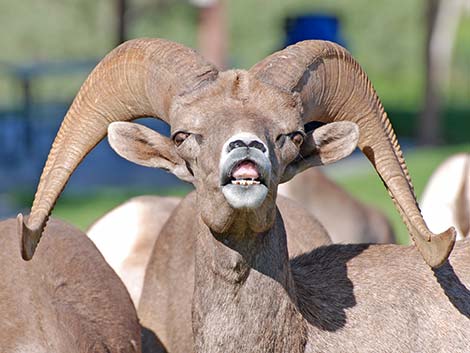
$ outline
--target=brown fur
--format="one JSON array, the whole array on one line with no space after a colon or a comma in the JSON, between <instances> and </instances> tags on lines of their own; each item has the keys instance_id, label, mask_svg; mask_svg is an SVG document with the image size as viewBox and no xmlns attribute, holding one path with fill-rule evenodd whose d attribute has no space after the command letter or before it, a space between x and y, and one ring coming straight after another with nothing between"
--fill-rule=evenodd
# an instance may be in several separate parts
<instances>
[{"instance_id":1,"label":"brown fur","mask_svg":"<svg viewBox=\"0 0 470 353\"><path fill-rule=\"evenodd\" d=\"M470 243L459 244L449 264L434 272L425 265L416 250L412 247L360 245L335 245L319 249L288 262L286 250L282 240L282 220L264 237L265 241L245 247L238 244L236 248L220 246L208 229L199 235L197 245L195 298L193 318L193 326L196 333L196 352L253 351L291 352L291 347L300 347L292 351L317 352L466 352L470 349L469 337L470 321L470 291L464 286L470 282L470 271L466 265L470 258Z\"/></svg>"},{"instance_id":2,"label":"brown fur","mask_svg":"<svg viewBox=\"0 0 470 353\"><path fill-rule=\"evenodd\" d=\"M279 267L276 260L287 258L284 247L269 249L261 269L248 263L246 254L219 246L207 228L207 236L200 233L197 239L205 239L196 245L200 252L196 257L201 272L196 272L195 298L203 304L200 310L212 311L211 320L216 326L210 328L209 337L218 340L211 346L200 346L198 351L208 352L215 347L221 347L217 352L238 351L259 351L294 352L293 345L300 347L298 351L331 352L371 351L378 352L466 352L470 347L466 333L470 327L470 293L462 283L470 283L470 270L465 265L470 259L470 244L459 244L449 264L433 273L412 246L337 245L314 250L291 261L286 275L273 274L271 270ZM192 341L187 335L191 333L191 318L185 310L193 293L192 276L193 242L182 239L175 240L175 234L190 234L195 226L206 228L202 225L189 222L181 228L181 217L177 209L159 238L167 252L162 252L157 243L148 269L139 313L149 328L158 320L164 320L155 330L170 352L192 352ZM243 273L235 272L237 280L230 279L235 274L228 268L223 276L220 271L211 271L207 264L222 264L223 257L240 261L228 261L238 268L247 268ZM283 348L277 347L276 339L287 336L298 341ZM284 314L296 322L286 321L286 317L271 317L291 302L291 308ZM266 239L282 237L281 224L266 235ZM237 293L235 306L230 308L230 293ZM200 331L201 319L193 315L192 321ZM255 323L263 319L267 321L264 328ZM236 314L243 314L239 322L232 316ZM378 339L371 339L369 332L373 332ZM146 347L146 352L154 352L152 348ZM179 208L184 211L184 201ZM299 320L299 310L304 319ZM207 308L210 302L215 308ZM275 332L280 328L284 328L283 332ZM255 346L250 337L260 346ZM215 246L215 252L208 251ZM457 267L453 264L465 264Z\"/></svg>"},{"instance_id":3,"label":"brown fur","mask_svg":"<svg viewBox=\"0 0 470 353\"><path fill-rule=\"evenodd\" d=\"M195 228L197 224L197 213L196 194L193 192L184 198L163 228L159 235L150 258L146 271L145 284L143 290L138 312L143 325L155 332L169 352L193 352L193 343L191 321L191 306L194 284ZM278 206L286 221L286 226L289 250L291 254L300 254L320 246L331 243L327 234L322 226L301 207L294 202L281 196L277 201ZM155 347L145 347L143 352L155 352Z\"/></svg>"},{"instance_id":4,"label":"brown fur","mask_svg":"<svg viewBox=\"0 0 470 353\"><path fill-rule=\"evenodd\" d=\"M122 283L107 264L89 239L76 229L60 221L52 220L48 223L42 245L34 259L30 262L23 261L20 256L20 244L17 237L16 220L0 221L1 244L2 254L0 261L1 276L3 285L0 291L0 304L3 319L0 324L0 350L5 353L24 352L48 353L97 352L109 353L140 352L140 330L137 317L129 296Z\"/></svg>"},{"instance_id":5,"label":"brown fur","mask_svg":"<svg viewBox=\"0 0 470 353\"><path fill-rule=\"evenodd\" d=\"M145 271L155 243L163 227L177 205L181 202L181 198L154 196L147 195L133 198L113 209L99 219L88 229L87 233L105 258L124 283L130 294L136 307L138 306L142 289ZM299 254L318 246L330 243L329 237L326 231L318 221L307 214L301 207L294 202L281 197L278 201L278 205L281 209L282 214L288 215L286 225L289 234L293 234L289 239L293 253ZM185 207L187 216L181 216L180 222L192 224L196 218L194 212L196 208L195 197L188 197L190 201L185 203ZM132 247L118 262L112 250L125 245L117 243L123 240L130 242L126 238L133 237ZM178 244L180 236L166 240ZM130 225L136 228L129 229ZM127 216L122 215L127 212Z\"/></svg>"},{"instance_id":6,"label":"brown fur","mask_svg":"<svg viewBox=\"0 0 470 353\"><path fill-rule=\"evenodd\" d=\"M276 190L283 172L295 163L296 151L289 140L280 147L274 144L275 136L293 130L300 124L290 103L258 82L252 81L247 86L278 98L276 105L288 109L281 114L285 120L280 124L268 105L258 111L258 100L240 101L229 95L222 101L212 101L211 110L207 111L208 102L201 98L186 105L184 100L173 110L179 121L173 131L193 131L177 151L191 168L196 189L193 211L196 217L188 217L187 211L178 213L182 203L172 216L157 241L147 270L139 312L144 325L158 335L170 352L189 352L193 341L187 338L192 326L195 352L260 351L280 352L339 351L401 351L402 347L410 347L415 351L430 352L438 350L461 351L470 330L468 319L456 306L444 304L450 300L437 284L434 276L416 251L401 247L377 247L377 251L360 255L365 246L332 247L319 257L313 252L300 270L297 262L289 263L285 225L275 206ZM260 207L249 211L230 207L220 190L218 153L227 139L238 131L248 131L260 137L271 149L272 177L268 195ZM350 137L337 135L336 124L312 133L312 140L305 143L318 145L303 159L315 164L342 158L354 140L353 131L338 125L339 133L351 133ZM135 137L162 138L132 124L121 123L111 130L112 146L124 156L139 163L139 148L133 149L129 131L135 131ZM452 329L459 338L444 338L440 333L447 325L448 316L459 323ZM465 289L444 270L442 280L457 289L457 295L466 295ZM384 311L382 327L368 317ZM418 322L407 335L391 340L406 331L414 318ZM158 315L161 324L153 326L156 315L150 308L164 309ZM311 290L309 276L318 276L318 286ZM195 254L193 287L191 280L191 254ZM237 72L227 74L238 80L250 80ZM341 299L339 303L328 300L333 290ZM204 122L197 120L200 125L193 126L194 116L206 116ZM411 262L414 266L389 266L392 257L394 264ZM190 322L187 306L192 295L192 317ZM341 260L341 251L345 252L352 265ZM365 289L356 298L352 288ZM367 342L352 339L358 336L370 337ZM438 344L432 338L435 333L441 338ZM428 298L434 298L437 306L430 305ZM194 249L191 240L192 234L196 234ZM462 281L467 282L467 274L462 272ZM175 242L175 235L187 237ZM154 164L158 163L161 154L156 154ZM377 275L387 273L387 281ZM409 285L415 282L422 283L419 287ZM343 277L333 277L341 270ZM465 301L461 310L467 311ZM457 263L463 262L458 254ZM383 341L390 339L387 347ZM424 331L420 325L429 327Z\"/></svg>"}]
</instances>

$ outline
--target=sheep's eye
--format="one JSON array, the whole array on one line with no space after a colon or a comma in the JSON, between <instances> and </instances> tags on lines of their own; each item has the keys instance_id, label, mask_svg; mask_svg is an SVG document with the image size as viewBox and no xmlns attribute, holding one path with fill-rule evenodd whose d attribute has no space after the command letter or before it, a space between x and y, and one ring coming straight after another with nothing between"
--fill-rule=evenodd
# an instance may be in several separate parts
<instances>
[{"instance_id":1,"label":"sheep's eye","mask_svg":"<svg viewBox=\"0 0 470 353\"><path fill-rule=\"evenodd\" d=\"M290 137L293 143L298 147L300 147L304 141L304 137L302 133L300 132L295 132L291 134L290 133Z\"/></svg>"},{"instance_id":2,"label":"sheep's eye","mask_svg":"<svg viewBox=\"0 0 470 353\"><path fill-rule=\"evenodd\" d=\"M286 135L285 134L281 134L276 138L276 142L279 147L282 147L284 144L286 139Z\"/></svg>"},{"instance_id":3,"label":"sheep's eye","mask_svg":"<svg viewBox=\"0 0 470 353\"><path fill-rule=\"evenodd\" d=\"M177 147L181 145L189 136L190 134L186 132L177 132L173 137L173 141L174 143Z\"/></svg>"}]
</instances>

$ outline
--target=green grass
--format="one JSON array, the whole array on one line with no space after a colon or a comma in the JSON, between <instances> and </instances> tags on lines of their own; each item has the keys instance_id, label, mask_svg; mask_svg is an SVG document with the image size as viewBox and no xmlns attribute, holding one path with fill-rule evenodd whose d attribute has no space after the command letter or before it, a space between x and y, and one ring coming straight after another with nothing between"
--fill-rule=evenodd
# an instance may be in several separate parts
<instances>
[{"instance_id":1,"label":"green grass","mask_svg":"<svg viewBox=\"0 0 470 353\"><path fill-rule=\"evenodd\" d=\"M54 216L66 220L84 230L105 213L132 197L148 194L152 194L166 196L185 196L189 191L190 187L180 187L182 188L166 189L168 190L150 189L131 190L123 189L109 189L96 192L91 195L74 196L70 196L60 199L54 211Z\"/></svg>"},{"instance_id":2,"label":"green grass","mask_svg":"<svg viewBox=\"0 0 470 353\"><path fill-rule=\"evenodd\" d=\"M182 186L182 187L166 189L136 189L108 188L86 193L68 193L60 197L53 211L53 216L67 221L85 231L93 222L112 209L120 204L133 197L141 195L148 195L152 194L166 196L184 196L192 189L188 186ZM33 191L26 192L21 192L13 193L12 199L15 205L19 208L29 208L32 202Z\"/></svg>"},{"instance_id":3,"label":"green grass","mask_svg":"<svg viewBox=\"0 0 470 353\"><path fill-rule=\"evenodd\" d=\"M390 219L397 235L399 242L405 244L409 243L409 238L408 233L402 221L382 183L372 167L371 167L353 176L342 176L334 178L339 184L346 188L349 192L360 200L371 205L383 211ZM428 179L435 168L444 160L452 154L464 151L470 151L470 144L466 144L440 148L420 149L410 151L404 155L411 175L417 196L420 197Z\"/></svg>"}]
</instances>

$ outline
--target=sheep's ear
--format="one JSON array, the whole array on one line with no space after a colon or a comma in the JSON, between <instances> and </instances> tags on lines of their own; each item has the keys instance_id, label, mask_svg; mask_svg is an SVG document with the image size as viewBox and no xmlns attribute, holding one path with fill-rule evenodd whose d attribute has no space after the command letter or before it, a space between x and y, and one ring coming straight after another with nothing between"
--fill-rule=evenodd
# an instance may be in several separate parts
<instances>
[{"instance_id":1,"label":"sheep's ear","mask_svg":"<svg viewBox=\"0 0 470 353\"><path fill-rule=\"evenodd\" d=\"M162 135L151 129L139 124L127 122L114 122L108 126L108 141L114 151L122 157L134 163L144 166L163 169L172 173L182 180L192 183L194 178L188 169L184 160L178 156L174 145L171 139Z\"/></svg>"},{"instance_id":2,"label":"sheep's ear","mask_svg":"<svg viewBox=\"0 0 470 353\"><path fill-rule=\"evenodd\" d=\"M359 139L359 130L357 124L345 121L343 122L335 122L323 125L308 133L301 148L298 158L289 164L286 168L282 178L281 183L289 180L297 174L311 167L333 163L350 155L356 147Z\"/></svg>"}]
</instances>

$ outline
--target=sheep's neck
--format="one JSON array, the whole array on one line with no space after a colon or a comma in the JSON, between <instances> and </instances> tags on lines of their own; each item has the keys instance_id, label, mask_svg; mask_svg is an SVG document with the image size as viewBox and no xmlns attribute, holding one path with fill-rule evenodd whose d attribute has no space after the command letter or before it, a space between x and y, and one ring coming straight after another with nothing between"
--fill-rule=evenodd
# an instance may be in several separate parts
<instances>
[{"instance_id":1,"label":"sheep's neck","mask_svg":"<svg viewBox=\"0 0 470 353\"><path fill-rule=\"evenodd\" d=\"M195 287L192 313L193 317L193 329L196 351L213 353L218 352L303 352L305 344L305 325L296 307L295 291L289 266L285 230L281 217L278 211L275 226L265 234L247 234L243 237L235 236L215 237L205 225L200 225L201 230L196 240Z\"/></svg>"}]
</instances>

